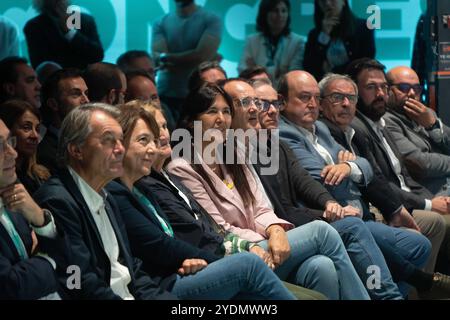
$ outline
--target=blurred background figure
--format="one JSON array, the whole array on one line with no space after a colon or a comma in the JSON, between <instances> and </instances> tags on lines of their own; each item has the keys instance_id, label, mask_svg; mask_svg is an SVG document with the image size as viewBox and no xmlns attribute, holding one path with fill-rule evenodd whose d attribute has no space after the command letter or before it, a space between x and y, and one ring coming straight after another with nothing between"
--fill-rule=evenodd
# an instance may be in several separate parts
<instances>
[{"instance_id":1,"label":"blurred background figure","mask_svg":"<svg viewBox=\"0 0 450 320\"><path fill-rule=\"evenodd\" d=\"M89 64L102 61L104 56L103 48L99 38L94 18L82 12L80 16L80 29L69 29L67 22L73 20L67 12L69 5L69 0L33 0L33 6L40 14L26 23L24 31L28 47L31 64L35 68L41 63L45 61L53 61L59 64L63 67L73 67L83 69Z\"/></svg>"},{"instance_id":2,"label":"blurred background figure","mask_svg":"<svg viewBox=\"0 0 450 320\"><path fill-rule=\"evenodd\" d=\"M315 28L309 33L305 51L304 64L304 69L310 73L319 81L327 72L343 73L346 67L352 61L364 57L375 58L375 48L374 31L367 28L366 20L357 18L352 12L350 8L347 0L315 0L314 22Z\"/></svg>"},{"instance_id":3,"label":"blurred background figure","mask_svg":"<svg viewBox=\"0 0 450 320\"><path fill-rule=\"evenodd\" d=\"M237 70L241 72L245 69L259 65L266 67L271 79L276 85L282 75L291 70L302 69L304 52L306 39L290 30L290 4L289 0L262 0L260 4L256 24L258 33L250 36L247 38L243 54Z\"/></svg>"},{"instance_id":4,"label":"blurred background figure","mask_svg":"<svg viewBox=\"0 0 450 320\"><path fill-rule=\"evenodd\" d=\"M18 32L16 27L12 21L4 16L0 16L0 60L1 60L7 57L14 56L19 56L19 41Z\"/></svg>"},{"instance_id":5,"label":"blurred background figure","mask_svg":"<svg viewBox=\"0 0 450 320\"><path fill-rule=\"evenodd\" d=\"M38 79L41 84L44 84L49 77L54 73L57 71L62 69L62 67L58 64L54 62L48 61L44 61L46 62L42 62L36 69L36 72Z\"/></svg>"},{"instance_id":6,"label":"blurred background figure","mask_svg":"<svg viewBox=\"0 0 450 320\"><path fill-rule=\"evenodd\" d=\"M150 56L146 51L136 50L130 50L119 56L117 60L117 64L121 70L125 73L136 70L142 70L146 72L154 79L155 77L155 71L153 59Z\"/></svg>"},{"instance_id":7,"label":"blurred background figure","mask_svg":"<svg viewBox=\"0 0 450 320\"><path fill-rule=\"evenodd\" d=\"M40 131L41 118L38 109L34 107L30 104L24 101L18 100L10 100L0 106L0 117L4 122L10 131L12 136L16 137L16 151L18 155L16 161L16 171L17 177L31 195L50 177L50 172L44 166L37 164L36 158L37 148L41 138Z\"/></svg>"},{"instance_id":8,"label":"blurred background figure","mask_svg":"<svg viewBox=\"0 0 450 320\"><path fill-rule=\"evenodd\" d=\"M172 12L164 16L153 25L152 44L153 57L159 69L157 85L161 100L169 107L174 123L178 120L185 98L188 94L188 79L193 70L202 62L222 59L217 52L221 41L222 29L222 22L219 16L210 12L195 4L194 0L175 0L176 12Z\"/></svg>"},{"instance_id":9,"label":"blurred background figure","mask_svg":"<svg viewBox=\"0 0 450 320\"><path fill-rule=\"evenodd\" d=\"M200 64L192 73L189 79L188 88L189 86L189 91L193 91L201 87L205 83L217 83L218 81L227 79L227 75L225 70L220 66L219 62L215 61L207 61Z\"/></svg>"}]
</instances>

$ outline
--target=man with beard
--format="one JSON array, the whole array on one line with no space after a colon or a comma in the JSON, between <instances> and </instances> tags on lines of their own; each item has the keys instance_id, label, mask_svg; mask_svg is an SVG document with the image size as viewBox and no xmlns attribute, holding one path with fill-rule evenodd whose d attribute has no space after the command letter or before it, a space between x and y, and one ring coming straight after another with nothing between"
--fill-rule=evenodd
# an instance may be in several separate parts
<instances>
[{"instance_id":1,"label":"man with beard","mask_svg":"<svg viewBox=\"0 0 450 320\"><path fill-rule=\"evenodd\" d=\"M372 166L381 171L390 185L400 197L403 204L409 212L413 212L413 216L421 231L432 242L432 253L425 270L433 273L435 266L438 252L445 235L445 221L439 214L448 214L450 210L450 198L441 196L435 197L425 188L412 179L403 163L402 157L395 144L390 132L384 128L385 123L382 117L386 111L389 87L384 72L384 66L375 59L363 58L353 62L346 71L357 85L359 93L356 116L352 123L355 133L355 143L361 155L369 160Z\"/></svg>"}]
</instances>

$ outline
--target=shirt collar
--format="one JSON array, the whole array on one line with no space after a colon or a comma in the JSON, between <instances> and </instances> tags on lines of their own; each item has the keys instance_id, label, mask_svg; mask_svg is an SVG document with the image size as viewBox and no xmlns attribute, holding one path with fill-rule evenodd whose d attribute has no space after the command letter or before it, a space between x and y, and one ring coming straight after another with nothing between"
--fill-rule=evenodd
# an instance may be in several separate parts
<instances>
[{"instance_id":1,"label":"shirt collar","mask_svg":"<svg viewBox=\"0 0 450 320\"><path fill-rule=\"evenodd\" d=\"M310 138L312 142L316 142L318 139L315 132L316 132L316 127L314 124L311 131L298 125L295 126L305 135L305 136Z\"/></svg>"},{"instance_id":2,"label":"shirt collar","mask_svg":"<svg viewBox=\"0 0 450 320\"><path fill-rule=\"evenodd\" d=\"M97 193L92 187L88 185L84 179L78 175L79 174L68 165L68 169L81 193L89 208L92 213L99 213L99 211L104 205L107 196L103 189L99 192L102 194Z\"/></svg>"}]
</instances>

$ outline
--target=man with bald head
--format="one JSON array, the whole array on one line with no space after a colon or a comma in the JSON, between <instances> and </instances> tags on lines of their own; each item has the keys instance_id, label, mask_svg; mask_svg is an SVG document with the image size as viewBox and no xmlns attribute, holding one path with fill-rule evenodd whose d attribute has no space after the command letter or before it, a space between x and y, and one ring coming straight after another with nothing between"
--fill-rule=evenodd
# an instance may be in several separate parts
<instances>
[{"instance_id":1,"label":"man with bald head","mask_svg":"<svg viewBox=\"0 0 450 320\"><path fill-rule=\"evenodd\" d=\"M260 102L256 97L255 91L252 87L246 80L238 78L235 78L226 80L223 87L225 91L230 95L233 101L233 108L234 112L232 121L231 128L236 129L240 128L244 130L251 129L257 130L261 128L258 118L259 111L261 106Z\"/></svg>"},{"instance_id":2,"label":"man with bald head","mask_svg":"<svg viewBox=\"0 0 450 320\"><path fill-rule=\"evenodd\" d=\"M434 112L421 102L422 87L415 71L408 67L401 66L392 69L386 74L390 87L388 105L390 110L384 117L388 129L391 133L400 152L406 159L406 166L414 178L434 194L439 193L449 195L447 180L450 176L450 128L437 118Z\"/></svg>"}]
</instances>

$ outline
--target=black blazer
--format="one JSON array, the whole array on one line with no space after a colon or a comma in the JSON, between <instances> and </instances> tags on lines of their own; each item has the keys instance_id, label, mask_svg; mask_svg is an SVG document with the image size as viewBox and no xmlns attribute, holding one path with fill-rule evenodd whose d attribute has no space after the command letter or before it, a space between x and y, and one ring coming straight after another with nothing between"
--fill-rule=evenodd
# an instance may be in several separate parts
<instances>
[{"instance_id":1,"label":"black blazer","mask_svg":"<svg viewBox=\"0 0 450 320\"><path fill-rule=\"evenodd\" d=\"M347 64L337 67L332 70L335 73L344 73L348 64L357 59L365 57L374 58L376 50L375 45L374 31L367 28L366 24L366 20L360 19L356 19L355 33L351 37L343 39L342 40L346 49L349 60ZM305 49L303 65L305 70L312 74L318 81L324 76L323 64L326 59L326 54L328 49L328 45L325 46L318 42L318 37L321 31L320 29L314 28L309 32Z\"/></svg>"},{"instance_id":2,"label":"black blazer","mask_svg":"<svg viewBox=\"0 0 450 320\"><path fill-rule=\"evenodd\" d=\"M19 214L13 213L10 215L13 223L26 248L29 258L22 261L13 242L3 225L0 222L0 300L7 299L11 299L15 300L20 299L32 300L41 298L51 293L58 292L63 297L62 292L57 280L57 272L66 272L67 262L67 252L68 246L62 230L58 228L58 235L55 239L51 239L43 237L38 237L39 244L38 251L48 254L58 264L56 273L49 261L39 256L34 256L31 254L32 244L31 231L27 221Z\"/></svg>"},{"instance_id":3,"label":"black blazer","mask_svg":"<svg viewBox=\"0 0 450 320\"><path fill-rule=\"evenodd\" d=\"M57 159L57 153L58 137L52 130L47 130L47 131L42 141L38 144L37 157L37 163L41 164L47 168L53 175L58 171L59 167Z\"/></svg>"},{"instance_id":4,"label":"black blazer","mask_svg":"<svg viewBox=\"0 0 450 320\"><path fill-rule=\"evenodd\" d=\"M52 61L58 63L64 68L72 67L76 68L83 69L89 64L102 61L104 56L104 52L99 37L94 19L90 16L85 14L81 14L81 27L70 42L66 39L52 18L46 14L41 14L27 22L24 28L24 32L26 39L31 63L34 69L41 63L45 61Z\"/></svg>"},{"instance_id":5,"label":"black blazer","mask_svg":"<svg viewBox=\"0 0 450 320\"><path fill-rule=\"evenodd\" d=\"M276 175L262 175L261 170L262 166L258 164L255 167L265 190L274 208L275 213L281 218L287 220L297 226L302 225L315 220L321 220L325 206L328 201L335 201L331 194L302 167L295 155L286 143L280 140L279 143L279 169Z\"/></svg>"},{"instance_id":6,"label":"black blazer","mask_svg":"<svg viewBox=\"0 0 450 320\"><path fill-rule=\"evenodd\" d=\"M213 219L195 199L187 188L181 182L178 178L168 173L171 180L187 197L190 203L191 208L179 194L177 189L161 174L153 170L151 174L138 181L135 185L148 197L153 197L161 209L168 218L177 238L187 242L194 246L208 251L214 253L221 248L225 231Z\"/></svg>"},{"instance_id":7,"label":"black blazer","mask_svg":"<svg viewBox=\"0 0 450 320\"><path fill-rule=\"evenodd\" d=\"M168 236L164 231L160 223L150 210L146 206L142 205L135 195L127 189L128 188L118 181L114 181L105 186L114 198L117 203L128 233L133 254L143 260L144 270L152 276L159 277L169 277L175 275L184 260L194 258L203 259L210 263L219 259L220 257L214 255L208 251L197 248L186 242L173 237ZM154 206L160 216L167 221L168 220L164 213L155 201L151 195L147 194L147 198ZM161 283L167 283L166 279Z\"/></svg>"},{"instance_id":8,"label":"black blazer","mask_svg":"<svg viewBox=\"0 0 450 320\"><path fill-rule=\"evenodd\" d=\"M373 168L374 174L372 181L365 187L359 187L364 200L367 204L370 202L381 211L386 221L390 221L391 215L395 212L402 206L402 202L396 191L391 186L383 174L378 167ZM351 150L350 146L349 146L344 133L338 126L327 119L321 116L320 121L326 124L335 140L345 148ZM357 156L365 157L360 151L355 141L361 138L355 134L352 141L352 147Z\"/></svg>"},{"instance_id":9,"label":"black blazer","mask_svg":"<svg viewBox=\"0 0 450 320\"><path fill-rule=\"evenodd\" d=\"M370 125L358 110L355 118L351 125L355 130L355 144L361 153L361 156L365 157L370 163L375 171L381 172L389 183L391 187L399 197L401 201L406 208L410 212L415 209L424 209L425 205L425 199L432 199L433 195L429 191L412 179L403 162L402 155L398 150L392 138L387 130L384 131L386 140L401 163L401 173L405 179L405 183L411 190L411 192L406 192L400 188L400 183L391 164L388 154L378 136L373 130Z\"/></svg>"},{"instance_id":10,"label":"black blazer","mask_svg":"<svg viewBox=\"0 0 450 320\"><path fill-rule=\"evenodd\" d=\"M64 285L65 293L73 299L99 299L103 300L110 299L121 299L110 289L111 267L109 259L104 249L100 234L90 211L74 180L67 169L62 169L57 176L53 177L38 190L34 196L40 206L48 209L52 212L57 223L63 227L70 242L71 259L70 264L79 266L81 270L81 288L70 290L65 286L68 275L59 277L60 282ZM119 247L119 262L128 268L131 276L131 281L128 287L132 295L137 299L176 299L173 295L161 289L158 284L142 271L142 261L132 256L126 231L118 208L112 196L108 195L105 202L105 208L116 236Z\"/></svg>"}]
</instances>

